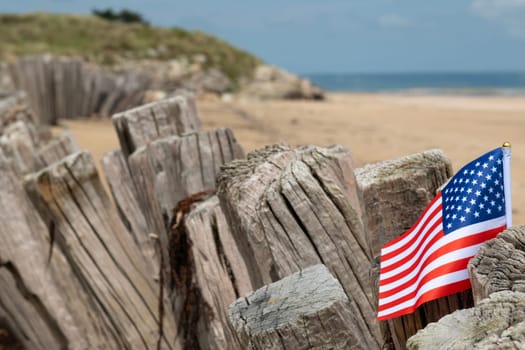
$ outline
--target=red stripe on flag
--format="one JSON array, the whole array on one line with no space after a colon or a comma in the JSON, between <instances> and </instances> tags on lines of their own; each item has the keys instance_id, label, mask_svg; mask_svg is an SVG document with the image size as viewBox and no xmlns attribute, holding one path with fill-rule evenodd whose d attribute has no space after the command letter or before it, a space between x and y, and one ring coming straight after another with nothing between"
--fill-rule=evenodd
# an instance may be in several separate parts
<instances>
[{"instance_id":1,"label":"red stripe on flag","mask_svg":"<svg viewBox=\"0 0 525 350\"><path fill-rule=\"evenodd\" d=\"M420 271L424 269L429 264L441 256L450 252L478 244L493 238L506 227L502 226L497 228L466 237L459 237L455 240L441 247L428 256L424 261L419 270ZM412 264L408 266L402 271L395 275L383 280L380 280L380 286L385 286L405 276L414 270L423 259L424 253L430 249L431 245L428 245L421 255ZM416 282L418 275L416 276L402 285L404 289ZM439 236L436 241L446 236ZM383 293L380 293L380 298L381 298ZM389 291L384 293L389 293Z\"/></svg>"},{"instance_id":2,"label":"red stripe on flag","mask_svg":"<svg viewBox=\"0 0 525 350\"><path fill-rule=\"evenodd\" d=\"M396 305L411 299L415 297L420 287L431 280L441 276L452 272L459 271L466 269L468 262L472 257L472 256L465 258L448 263L440 266L424 276L418 284L418 288L410 293L403 296L395 300L385 304L383 304L378 307L378 311L382 311L390 308ZM396 288L396 293L391 293L392 291L385 292L380 294L380 298L383 299L403 290L408 287L404 284L400 289ZM419 276L418 276L415 277L416 281Z\"/></svg>"},{"instance_id":3,"label":"red stripe on flag","mask_svg":"<svg viewBox=\"0 0 525 350\"><path fill-rule=\"evenodd\" d=\"M395 257L415 244L420 237L420 233L426 230L424 238L420 240L419 246L424 243L426 237L431 233L433 229L442 222L441 217L442 205L438 205L435 209L428 217L423 224L416 234L408 241L404 244L395 250L386 254L382 255L381 261L386 261ZM429 227L429 222L437 216L440 216L433 225ZM421 215L424 216L426 212Z\"/></svg>"},{"instance_id":4,"label":"red stripe on flag","mask_svg":"<svg viewBox=\"0 0 525 350\"><path fill-rule=\"evenodd\" d=\"M390 314L386 314L376 319L380 320L384 320L393 318L405 315L414 312L419 306L428 301L434 300L439 298L466 290L471 288L470 279L465 279L465 280L442 286L438 287L427 292L420 296L420 297L414 305L414 306L403 309Z\"/></svg>"},{"instance_id":5,"label":"red stripe on flag","mask_svg":"<svg viewBox=\"0 0 525 350\"><path fill-rule=\"evenodd\" d=\"M441 198L441 191L428 205L424 212L421 215L413 226L406 232L402 235L390 241L383 246L382 249L387 248L395 244L403 239L407 236L410 235L419 224L423 218L428 209L432 207L433 204Z\"/></svg>"},{"instance_id":6,"label":"red stripe on flag","mask_svg":"<svg viewBox=\"0 0 525 350\"><path fill-rule=\"evenodd\" d=\"M439 239L445 235L442 230L433 237L428 241L427 239L431 234L442 222L442 220L437 220L431 227L427 232L424 237L410 254L399 260L396 259L396 262L390 265L384 267L380 269L380 274L386 273L395 269L409 261L415 256L421 252L425 252ZM395 256L389 258L381 259L383 263L391 259L395 259ZM407 247L403 250L409 249L411 247Z\"/></svg>"}]
</instances>

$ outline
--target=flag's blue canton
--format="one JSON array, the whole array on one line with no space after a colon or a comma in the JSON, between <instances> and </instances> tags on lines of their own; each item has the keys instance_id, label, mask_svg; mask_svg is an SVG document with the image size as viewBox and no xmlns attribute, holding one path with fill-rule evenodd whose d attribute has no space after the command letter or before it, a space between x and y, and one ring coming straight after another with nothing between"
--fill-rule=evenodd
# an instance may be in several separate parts
<instances>
[{"instance_id":1,"label":"flag's blue canton","mask_svg":"<svg viewBox=\"0 0 525 350\"><path fill-rule=\"evenodd\" d=\"M500 147L482 156L468 164L459 171L442 190L443 224L444 233L447 234L462 227L495 218L505 215L505 211L503 177L503 152Z\"/></svg>"}]
</instances>

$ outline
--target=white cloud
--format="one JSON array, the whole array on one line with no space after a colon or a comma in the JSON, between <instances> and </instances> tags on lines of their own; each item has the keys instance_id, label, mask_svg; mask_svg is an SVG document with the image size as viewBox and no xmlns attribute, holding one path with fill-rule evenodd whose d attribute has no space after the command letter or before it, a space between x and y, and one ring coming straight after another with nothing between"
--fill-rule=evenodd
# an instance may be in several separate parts
<instances>
[{"instance_id":1,"label":"white cloud","mask_svg":"<svg viewBox=\"0 0 525 350\"><path fill-rule=\"evenodd\" d=\"M403 17L396 14L385 14L387 15L383 15L378 18L378 22L381 27L388 28L406 28L411 26L411 22L407 19Z\"/></svg>"},{"instance_id":2,"label":"white cloud","mask_svg":"<svg viewBox=\"0 0 525 350\"><path fill-rule=\"evenodd\" d=\"M473 0L470 7L472 12L481 17L503 25L511 35L525 38L525 0Z\"/></svg>"}]
</instances>

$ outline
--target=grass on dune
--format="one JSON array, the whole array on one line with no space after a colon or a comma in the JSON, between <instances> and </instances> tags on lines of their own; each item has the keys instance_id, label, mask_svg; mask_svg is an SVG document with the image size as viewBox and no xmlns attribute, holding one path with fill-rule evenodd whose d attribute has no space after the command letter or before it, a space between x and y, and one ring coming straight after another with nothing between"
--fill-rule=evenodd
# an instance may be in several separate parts
<instances>
[{"instance_id":1,"label":"grass on dune","mask_svg":"<svg viewBox=\"0 0 525 350\"><path fill-rule=\"evenodd\" d=\"M20 55L46 53L81 56L89 60L104 64L113 64L122 59L149 59L152 49L156 52L156 59L166 60L183 57L189 58L197 54L203 54L207 57L206 66L219 68L234 81L238 81L241 77L250 75L255 67L260 62L258 58L211 35L197 31L189 31L178 28L164 28L135 23L126 23L112 22L93 16L70 15L38 13L20 15L0 14L0 59L7 59Z\"/></svg>"}]
</instances>

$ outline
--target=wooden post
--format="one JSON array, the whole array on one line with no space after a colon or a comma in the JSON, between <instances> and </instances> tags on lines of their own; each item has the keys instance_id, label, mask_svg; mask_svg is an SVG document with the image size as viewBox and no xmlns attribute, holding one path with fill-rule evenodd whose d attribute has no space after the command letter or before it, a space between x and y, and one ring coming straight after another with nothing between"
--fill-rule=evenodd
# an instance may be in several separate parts
<instances>
[{"instance_id":1,"label":"wooden post","mask_svg":"<svg viewBox=\"0 0 525 350\"><path fill-rule=\"evenodd\" d=\"M196 198L182 200L176 211L177 217L173 225L170 248L171 286L173 293L173 303L175 307L176 319L184 335L184 346L188 349L242 349L234 332L229 326L227 315L228 306L240 296L252 290L246 267L239 253L216 197L215 196L192 206ZM189 209L188 215L184 216Z\"/></svg>"},{"instance_id":2,"label":"wooden post","mask_svg":"<svg viewBox=\"0 0 525 350\"><path fill-rule=\"evenodd\" d=\"M158 280L158 276L160 264L156 244L156 240L152 238L148 229L145 216L141 209L131 175L125 160L120 150L108 152L102 159L102 165L105 175L108 184L120 217L126 228L140 249L144 257L155 280Z\"/></svg>"},{"instance_id":3,"label":"wooden post","mask_svg":"<svg viewBox=\"0 0 525 350\"><path fill-rule=\"evenodd\" d=\"M164 348L177 349L177 328L170 312L160 312L159 303L159 291L148 272L141 253L121 223L104 190L89 154L81 152L67 157L60 162L54 164L38 173L27 176L25 187L44 220L54 227L53 231L54 237L52 249L60 250L75 273L76 277L84 287L97 313L104 321L106 330L112 334L120 348L155 348L158 340Z\"/></svg>"},{"instance_id":4,"label":"wooden post","mask_svg":"<svg viewBox=\"0 0 525 350\"><path fill-rule=\"evenodd\" d=\"M112 118L120 143L123 154L126 158L132 154L135 150L145 145L154 140L174 135L180 135L199 130L201 123L197 113L195 103L192 98L181 96L177 96L165 100L148 104L114 115Z\"/></svg>"},{"instance_id":5,"label":"wooden post","mask_svg":"<svg viewBox=\"0 0 525 350\"><path fill-rule=\"evenodd\" d=\"M480 301L477 306L469 309L459 310L443 317L437 323L433 323L418 332L408 340L407 345L408 350L439 349L522 349L525 342L525 296L524 292L500 291L492 294L487 298Z\"/></svg>"},{"instance_id":6,"label":"wooden post","mask_svg":"<svg viewBox=\"0 0 525 350\"><path fill-rule=\"evenodd\" d=\"M503 290L518 291L525 292L525 283L523 277L525 270L525 248L523 244L525 232L525 226L516 226L508 229L501 233L495 238L484 243L480 248L474 258L470 260L468 266L474 300L476 304L493 293Z\"/></svg>"},{"instance_id":7,"label":"wooden post","mask_svg":"<svg viewBox=\"0 0 525 350\"><path fill-rule=\"evenodd\" d=\"M161 249L160 259L176 318L186 347L199 349L238 349L237 343L227 325L224 311L227 305L235 299L240 292L252 289L243 261L236 257L237 249L216 200L209 200L197 208L195 213L191 212L193 202L207 198L215 192L215 179L222 164L236 158L244 156L230 129L217 129L212 131L191 133L181 137L173 136L156 140L136 150L128 160L130 173L137 190L137 199L146 219L148 231L158 235Z\"/></svg>"},{"instance_id":8,"label":"wooden post","mask_svg":"<svg viewBox=\"0 0 525 350\"><path fill-rule=\"evenodd\" d=\"M10 329L27 349L74 349L101 348L116 349L121 348L123 344L115 334L103 311L98 308L96 299L89 296L90 282L77 279L77 272L66 259L68 252L64 253L54 245L56 224L44 222L27 197L17 176L7 168L2 166L0 180L0 206L10 209L0 211L0 238L2 242L0 246L0 319L7 320Z\"/></svg>"},{"instance_id":9,"label":"wooden post","mask_svg":"<svg viewBox=\"0 0 525 350\"><path fill-rule=\"evenodd\" d=\"M22 91L18 91L1 99L0 100L0 119L2 122L2 124L5 124L5 113L12 111L12 109L22 105L27 105L27 94Z\"/></svg>"},{"instance_id":10,"label":"wooden post","mask_svg":"<svg viewBox=\"0 0 525 350\"><path fill-rule=\"evenodd\" d=\"M354 313L347 296L338 280L333 277L324 265L316 265L295 273L276 282L259 289L239 299L230 306L230 319L241 341L243 349L345 349L372 349L378 346L372 338L361 337L362 331L356 327L356 318L361 317Z\"/></svg>"},{"instance_id":11,"label":"wooden post","mask_svg":"<svg viewBox=\"0 0 525 350\"><path fill-rule=\"evenodd\" d=\"M371 267L371 256L362 220L362 211L359 192L355 180L350 152L342 147L322 148L308 146L294 150L285 146L272 146L249 154L246 160L238 160L225 165L219 177L218 195L236 241L247 264L254 287L260 287L269 281L274 281L314 264L324 263L341 283L349 299L350 306L355 317L353 327L360 332L359 337L370 339L376 344L373 348L379 348L380 333L375 318L369 274Z\"/></svg>"},{"instance_id":12,"label":"wooden post","mask_svg":"<svg viewBox=\"0 0 525 350\"><path fill-rule=\"evenodd\" d=\"M366 221L375 262L371 275L376 306L379 278L379 259L381 246L407 231L416 221L427 205L435 196L440 186L445 183L452 174L451 163L440 150L432 150L395 159L368 165L356 170L357 182L363 194L363 199L366 210ZM472 306L471 293L467 291L426 303L417 309L415 313L380 323L383 336L382 343L391 348L404 349L407 339L429 323L437 321L443 316L460 308Z\"/></svg>"},{"instance_id":13,"label":"wooden post","mask_svg":"<svg viewBox=\"0 0 525 350\"><path fill-rule=\"evenodd\" d=\"M51 258L48 240L48 229L28 199L16 175L8 169L2 166L0 180L0 205L10 210L0 210L0 235L2 242L0 246L0 319L7 320L12 331L27 349L65 349L68 345L73 349L77 349L101 345L101 341L115 345L104 331L97 335L95 329L103 325L96 319L87 320L94 314L89 309L90 305L81 295L81 284L67 283L74 273L65 262L63 255L57 251ZM61 277L57 281L54 277Z\"/></svg>"},{"instance_id":14,"label":"wooden post","mask_svg":"<svg viewBox=\"0 0 525 350\"><path fill-rule=\"evenodd\" d=\"M38 143L38 135L34 125L20 121L8 125L2 130L2 134L0 137L0 150L7 158L12 160L12 163L17 174L24 174L36 170L37 165L37 161L35 157L36 150Z\"/></svg>"},{"instance_id":15,"label":"wooden post","mask_svg":"<svg viewBox=\"0 0 525 350\"><path fill-rule=\"evenodd\" d=\"M108 69L92 65L88 65L78 58L55 57L50 55L39 55L19 58L10 65L10 71L14 84L18 89L27 91L30 104L40 119L40 123L56 125L58 118L74 118L96 114L108 116L122 109L133 107L142 102L142 98L150 83L150 79L142 74L133 72L115 73Z\"/></svg>"},{"instance_id":16,"label":"wooden post","mask_svg":"<svg viewBox=\"0 0 525 350\"><path fill-rule=\"evenodd\" d=\"M212 131L189 134L183 137L174 136L158 140L138 150L128 159L130 170L137 192L140 205L145 215L149 230L160 236L162 246L167 248L167 236L170 230L169 226L172 220L174 207L183 199L202 192L212 193L215 189L215 179L221 165L228 161L243 156L243 151L237 143L231 131L227 129L217 129Z\"/></svg>"},{"instance_id":17,"label":"wooden post","mask_svg":"<svg viewBox=\"0 0 525 350\"><path fill-rule=\"evenodd\" d=\"M71 133L69 132L64 132L63 134L54 139L53 139L46 143L36 151L34 156L37 161L37 170L43 169L45 167L59 161L65 157L78 151L79 151L79 148Z\"/></svg>"}]
</instances>

